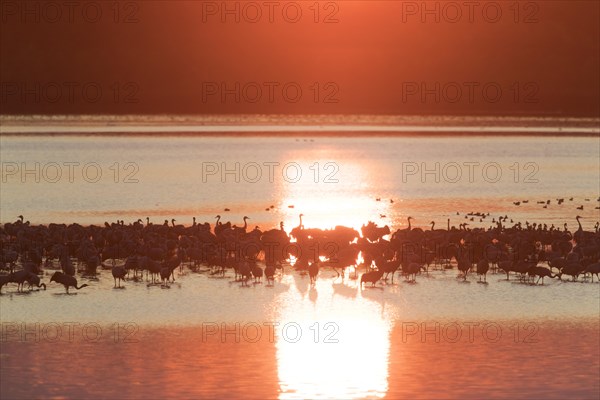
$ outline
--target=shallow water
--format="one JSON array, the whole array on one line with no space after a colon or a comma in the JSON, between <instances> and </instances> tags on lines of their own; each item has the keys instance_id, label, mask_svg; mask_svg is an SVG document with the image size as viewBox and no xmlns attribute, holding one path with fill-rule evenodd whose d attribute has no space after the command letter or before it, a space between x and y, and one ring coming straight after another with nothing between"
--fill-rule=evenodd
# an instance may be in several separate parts
<instances>
[{"instance_id":1,"label":"shallow water","mask_svg":"<svg viewBox=\"0 0 600 400\"><path fill-rule=\"evenodd\" d=\"M76 338L65 347L43 341L36 345L16 342L2 343L3 379L9 379L12 384L2 386L2 398L58 397L63 398L137 398L141 397L202 398L228 397L243 398L458 398L548 398L553 399L576 398L586 399L598 398L598 326L588 321L572 321L567 324L543 321L538 323L539 330L531 343L515 343L511 333L494 342L477 336L472 343L466 337L454 343L443 341L436 343L433 334L423 341L419 336L403 337L402 326L396 326L382 337L363 338L362 346L370 346L372 359L368 365L360 362L361 348L352 348L346 343L305 345L264 338L254 344L243 340L236 344L231 336L224 341L218 336L203 337L200 326L181 329L140 329L136 343L116 343L110 338L91 343ZM339 356L318 363L315 357L317 351L326 355ZM520 320L506 321L505 326L519 324ZM385 339L388 345L381 346L375 341ZM576 341L569 340L573 334L581 338ZM346 353L347 357L340 357L339 349ZM64 374L65 367L72 372Z\"/></svg>"},{"instance_id":2,"label":"shallow water","mask_svg":"<svg viewBox=\"0 0 600 400\"><path fill-rule=\"evenodd\" d=\"M168 287L127 280L122 289L115 289L110 271L102 270L97 278L77 277L90 286L66 295L62 286L49 282L50 269L43 278L49 290L17 294L15 284L6 285L0 298L0 373L2 398L155 398L443 398L599 398L600 283L547 280L541 287L505 280L505 274L488 274L488 284L479 284L473 274L465 284L456 279L457 270L439 270L420 275L414 285L401 280L361 290L350 269L343 281L325 268L313 288L307 276L289 269L270 288L264 283L244 287L230 275L220 278L186 270ZM303 136L295 137L247 137L33 137L1 136L2 182L0 222L14 221L19 213L32 223L71 222L86 224L123 219L127 223L149 216L156 225L174 217L178 224L191 225L192 217L213 223L216 213L240 226L244 215L251 216L250 226L275 227L283 220L288 231L298 223L298 214L303 213L305 227L360 226L370 220L399 229L411 215L414 225L425 227L434 219L436 227L467 222L473 227L490 227L492 218L507 214L512 220L575 226L574 215L581 215L584 229L591 229L599 218L600 138L480 137L335 138ZM94 183L76 167L71 183L64 162L97 163L103 175ZM503 173L495 183L478 168L471 181L465 163L496 164ZM240 180L235 182L235 174L203 176L203 163L234 169L240 163ZM242 170L252 162L263 166L261 180L252 184ZM47 181L50 163L59 163L63 175L55 184ZM293 183L294 171L282 176L282 167L297 162L303 176ZM463 167L461 179L450 183L451 162ZM484 221L464 219L470 211L491 212ZM271 183L264 163L280 163ZM23 166L33 169L40 162L40 182L35 182L36 172L22 175ZM435 169L440 162L439 173L421 174L422 168ZM14 174L6 174L10 164L21 169ZM416 165L420 170L411 176L406 169ZM551 200L547 208L537 202ZM555 199L566 198L560 206Z\"/></svg>"},{"instance_id":3,"label":"shallow water","mask_svg":"<svg viewBox=\"0 0 600 400\"><path fill-rule=\"evenodd\" d=\"M70 321L103 323L128 322L153 325L172 324L183 325L214 321L220 322L302 320L312 321L346 317L352 320L379 319L385 320L467 318L489 319L542 318L588 317L600 313L600 284L589 280L574 282L546 278L544 285L533 286L519 282L512 276L508 282L504 273L488 275L488 284L479 284L475 273L464 283L454 270L431 271L428 276L421 274L415 284L408 283L396 276L394 284L361 290L352 270L346 270L346 278L343 282L332 269L324 269L320 274L321 278L314 287L310 286L308 275L289 270L270 287L266 283L244 286L233 280L232 271L224 278L213 277L206 273L186 272L167 288L158 284L150 285L144 280L139 282L127 281L122 289L115 289L110 271L101 271L97 279L79 278L78 284L86 283L91 285L79 291L72 289L68 296L61 284L49 283L50 270L42 280L48 285L48 290L17 293L15 283L4 287L0 305L4 321L34 321L46 323L56 321Z\"/></svg>"},{"instance_id":4,"label":"shallow water","mask_svg":"<svg viewBox=\"0 0 600 400\"><path fill-rule=\"evenodd\" d=\"M471 227L489 227L493 216L507 215L516 222L540 222L562 226L566 221L573 230L575 215L581 215L584 229L592 229L599 217L600 137L512 137L508 140L503 137L367 137L344 138L299 136L295 137L95 137L49 136L33 137L4 136L0 138L2 146L3 185L1 222L14 221L20 213L33 223L74 222L85 224L123 219L127 223L149 216L155 224L174 217L178 224L190 225L193 217L213 223L216 213L240 226L244 214L251 217L250 224L267 229L285 221L287 231L298 224L298 214L304 213L304 225L323 228L338 225L359 227L370 220L397 228L405 225L408 215L414 217L413 225L428 227L431 220L444 227L448 218L453 226L467 221ZM464 220L464 213L490 212L490 219ZM551 200L547 208L537 202ZM565 202L558 206L556 198L565 198ZM516 207L512 202L530 200Z\"/></svg>"},{"instance_id":5,"label":"shallow water","mask_svg":"<svg viewBox=\"0 0 600 400\"><path fill-rule=\"evenodd\" d=\"M62 286L51 284L47 291L18 294L14 286L5 287L0 300L2 327L1 366L2 384L2 398L54 397L81 398L159 396L183 398L232 396L246 398L424 398L528 398L533 397L556 398L593 398L598 392L600 283L547 280L542 287L504 280L504 274L489 274L487 286L471 276L466 284L456 279L456 270L436 271L418 277L416 285L402 281L360 289L349 270L343 283L332 270L323 269L314 288L310 288L308 276L289 270L270 287L263 283L244 287L231 276L215 278L206 273L185 272L167 287L132 281L124 281L124 289L114 289L110 271L102 271L97 280L79 279L91 285L67 296Z\"/></svg>"}]
</instances>

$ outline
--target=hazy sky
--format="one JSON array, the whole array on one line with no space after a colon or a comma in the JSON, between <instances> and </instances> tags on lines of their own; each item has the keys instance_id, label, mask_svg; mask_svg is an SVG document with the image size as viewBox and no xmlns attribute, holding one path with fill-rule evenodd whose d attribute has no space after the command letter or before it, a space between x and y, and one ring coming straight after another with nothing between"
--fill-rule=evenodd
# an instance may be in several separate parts
<instances>
[{"instance_id":1,"label":"hazy sky","mask_svg":"<svg viewBox=\"0 0 600 400\"><path fill-rule=\"evenodd\" d=\"M107 1L1 2L0 70L2 114L57 113L184 113L308 113L537 115L600 116L600 1L485 2L481 1L432 2L380 1L325 1L297 1L217 2L191 1L146 1L113 3Z\"/></svg>"}]
</instances>

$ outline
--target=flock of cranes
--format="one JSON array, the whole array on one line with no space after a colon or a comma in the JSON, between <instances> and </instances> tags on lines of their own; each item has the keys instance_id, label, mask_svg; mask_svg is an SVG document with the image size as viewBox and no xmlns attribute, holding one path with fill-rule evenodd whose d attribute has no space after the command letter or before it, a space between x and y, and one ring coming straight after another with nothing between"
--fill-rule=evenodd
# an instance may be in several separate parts
<instances>
[{"instance_id":1,"label":"flock of cranes","mask_svg":"<svg viewBox=\"0 0 600 400\"><path fill-rule=\"evenodd\" d=\"M0 268L6 272L0 275L0 289L10 283L17 283L17 291L35 288L46 290L47 284L41 282L44 269L54 270L57 262L61 269L54 272L49 282L63 285L68 294L70 288L79 290L89 285L78 285L76 273L81 271L84 276L95 276L98 268L111 268L115 288L120 286L123 279L145 281L165 286L175 278L174 270L187 267L196 272L202 265L209 274L225 276L226 271L233 271L235 280L246 286L251 279L258 283L265 277L268 285L273 285L275 276L288 266L308 274L312 285L323 268L332 269L343 281L347 267L354 271L353 279L358 279L358 269L365 269L360 278L360 285L376 285L381 279L386 280L398 273L409 282L416 282L418 274L429 274L429 268L458 269L460 279L466 280L471 271L477 273L479 282L486 282L488 271L505 273L508 281L512 275L524 282L543 284L545 277L576 280L581 276L600 279L600 224L596 223L594 231L584 231L577 215L578 229L574 232L545 225L533 223L507 225L507 216L494 218L495 227L470 229L467 222L453 227L448 219L446 229L436 229L433 221L429 230L411 226L414 218L408 217L408 227L392 231L389 226L377 226L373 221L363 225L360 231L344 226L322 229L304 227L301 213L299 224L287 233L282 222L278 229L262 231L258 228L248 229L248 217L243 217L243 227L225 223L217 215L215 224L193 222L191 226L177 225L175 220L153 225L148 218L127 225L122 221L102 226L71 224L32 225L20 216L18 220L0 227Z\"/></svg>"}]
</instances>

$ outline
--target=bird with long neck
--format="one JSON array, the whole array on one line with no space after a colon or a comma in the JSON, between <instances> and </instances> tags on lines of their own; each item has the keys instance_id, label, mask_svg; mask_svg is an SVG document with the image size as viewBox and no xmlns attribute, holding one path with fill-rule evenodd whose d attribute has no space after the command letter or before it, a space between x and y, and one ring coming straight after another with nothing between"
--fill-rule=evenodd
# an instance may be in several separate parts
<instances>
[{"instance_id":1,"label":"bird with long neck","mask_svg":"<svg viewBox=\"0 0 600 400\"><path fill-rule=\"evenodd\" d=\"M576 218L578 225L578 229L573 235L574 238L577 243L581 243L583 240L584 233L580 220L582 217L578 215L577 214Z\"/></svg>"},{"instance_id":2,"label":"bird with long neck","mask_svg":"<svg viewBox=\"0 0 600 400\"><path fill-rule=\"evenodd\" d=\"M536 276L538 277L534 284L538 283L541 278L543 286L544 282L544 277L546 277L555 278L559 276L557 275L552 274L551 270L547 268L540 266L533 265L527 270L528 275L534 278Z\"/></svg>"},{"instance_id":3,"label":"bird with long neck","mask_svg":"<svg viewBox=\"0 0 600 400\"><path fill-rule=\"evenodd\" d=\"M431 221L430 223L431 227L431 232L435 232L436 231L435 226L435 221ZM451 230L450 229L450 220L448 217L447 222L447 231ZM444 229L437 229L438 234L439 233L443 233L444 231Z\"/></svg>"},{"instance_id":4,"label":"bird with long neck","mask_svg":"<svg viewBox=\"0 0 600 400\"><path fill-rule=\"evenodd\" d=\"M57 271L51 276L50 282L56 282L62 284L65 288L67 293L69 293L69 287L73 287L78 290L79 290L90 285L85 284L78 286L77 281L75 277Z\"/></svg>"},{"instance_id":5,"label":"bird with long neck","mask_svg":"<svg viewBox=\"0 0 600 400\"><path fill-rule=\"evenodd\" d=\"M228 222L224 224L221 221L221 217L222 216L218 215L214 218L217 220L215 224L214 231L215 235L219 236L222 232L231 228L231 224L232 223Z\"/></svg>"},{"instance_id":6,"label":"bird with long neck","mask_svg":"<svg viewBox=\"0 0 600 400\"><path fill-rule=\"evenodd\" d=\"M411 223L411 221L413 218L409 216L407 219L408 223L408 227L403 229L399 229L394 233L393 238L399 237L398 238L402 237L406 237L405 235L411 232L412 228Z\"/></svg>"},{"instance_id":7,"label":"bird with long neck","mask_svg":"<svg viewBox=\"0 0 600 400\"><path fill-rule=\"evenodd\" d=\"M21 292L24 286L24 283L27 278L29 274L29 272L25 270L20 270L13 273L9 274L10 278L10 282L17 283L17 292Z\"/></svg>"},{"instance_id":8,"label":"bird with long neck","mask_svg":"<svg viewBox=\"0 0 600 400\"><path fill-rule=\"evenodd\" d=\"M302 220L302 216L303 218L304 214L299 214L299 225L291 230L290 235L297 239L298 240L301 238L306 238L304 237L308 236L301 232L304 230L304 226Z\"/></svg>"},{"instance_id":9,"label":"bird with long neck","mask_svg":"<svg viewBox=\"0 0 600 400\"><path fill-rule=\"evenodd\" d=\"M245 234L247 231L247 220L250 219L249 217L245 216L243 217L244 225L243 227L232 226L235 232L238 236L241 235Z\"/></svg>"},{"instance_id":10,"label":"bird with long neck","mask_svg":"<svg viewBox=\"0 0 600 400\"><path fill-rule=\"evenodd\" d=\"M45 283L41 283L41 281L38 275L31 273L30 272L26 279L30 286L30 289L34 287L34 286L38 288L43 288L43 290L46 290L46 286Z\"/></svg>"}]
</instances>

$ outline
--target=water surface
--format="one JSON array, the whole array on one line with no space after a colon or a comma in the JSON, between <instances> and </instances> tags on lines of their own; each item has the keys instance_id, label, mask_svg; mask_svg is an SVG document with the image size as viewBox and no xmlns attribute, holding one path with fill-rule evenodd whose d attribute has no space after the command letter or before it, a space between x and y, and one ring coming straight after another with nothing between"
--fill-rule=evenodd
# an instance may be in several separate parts
<instances>
[{"instance_id":1,"label":"water surface","mask_svg":"<svg viewBox=\"0 0 600 400\"><path fill-rule=\"evenodd\" d=\"M174 218L181 224L190 225L194 216L201 221L213 222L218 213L239 226L245 214L251 217L250 223L269 229L284 221L288 230L298 224L298 214L304 213L306 225L325 228L340 224L357 227L370 220L395 227L404 226L409 215L415 218L414 224L427 227L433 219L439 226L468 222L471 227L489 227L493 216L507 215L515 221L575 226L574 215L581 215L583 226L590 230L599 219L600 137L511 137L509 141L504 137L375 137L351 138L302 136L281 138L271 137L47 137L3 136L2 145L3 187L1 221L13 221L22 213L31 223L70 222L99 224L123 219L127 223L148 217L156 224ZM490 212L490 219L465 221L464 214L470 212ZM559 206L557 198L565 198Z\"/></svg>"},{"instance_id":2,"label":"water surface","mask_svg":"<svg viewBox=\"0 0 600 400\"><path fill-rule=\"evenodd\" d=\"M550 280L537 287L506 279L504 274L489 274L487 286L472 275L465 284L456 279L456 270L438 270L418 276L416 285L401 281L361 290L351 271L343 281L326 268L313 288L307 276L288 269L270 288L263 283L244 287L229 275L222 279L186 269L169 288L126 280L124 289L114 289L110 271L104 270L95 278L77 277L90 286L68 296L60 285L49 284L46 292L17 293L14 285L5 286L0 297L2 398L134 398L143 397L210 398L226 397L243 398L599 398L600 283ZM506 215L516 223L534 222L576 229L575 215L581 215L583 228L591 230L599 219L600 143L598 137L334 137L315 136L307 132L285 137L131 136L2 136L0 154L3 167L0 222L12 222L21 214L33 224L56 222L94 224L150 218L155 225L174 218L178 224L213 221L216 214L241 226L243 215L250 216L250 227L273 228L283 221L288 231L297 225L300 212L307 227L360 226L370 220L399 229L411 215L414 224L428 229L431 220L439 227L468 223L470 228L493 226L492 218ZM82 171L91 162L103 173L96 181L94 170ZM470 212L491 213L484 219L466 216ZM52 180L55 164L60 167L61 178ZM71 339L64 324L76 327ZM75 163L71 179L67 163ZM48 285L50 269L42 279ZM475 326L471 341L468 326Z\"/></svg>"}]
</instances>

